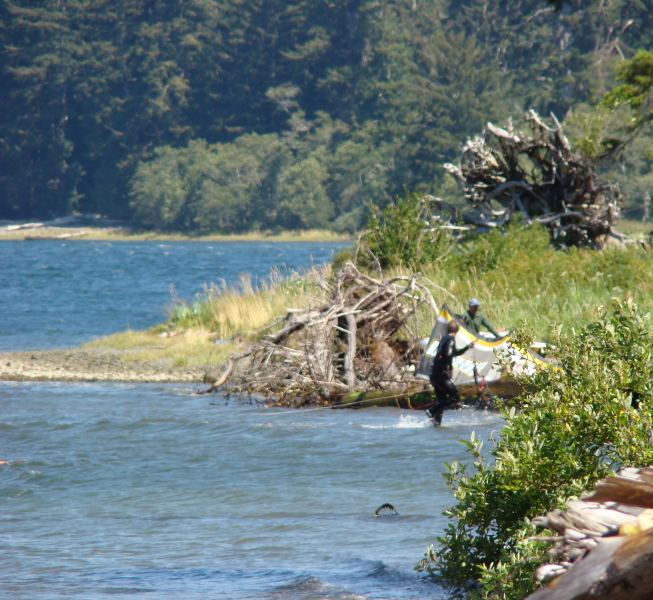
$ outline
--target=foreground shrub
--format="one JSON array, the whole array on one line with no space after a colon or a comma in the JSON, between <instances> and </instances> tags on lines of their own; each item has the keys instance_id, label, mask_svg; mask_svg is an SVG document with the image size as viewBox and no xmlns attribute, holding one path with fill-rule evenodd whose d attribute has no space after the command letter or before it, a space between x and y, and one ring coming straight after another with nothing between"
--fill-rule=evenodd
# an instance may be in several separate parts
<instances>
[{"instance_id":1,"label":"foreground shrub","mask_svg":"<svg viewBox=\"0 0 653 600\"><path fill-rule=\"evenodd\" d=\"M480 598L522 598L536 586L533 577L534 568L544 560L546 546L529 538L535 533L528 519L563 505L566 499L592 487L597 480L625 466L653 465L653 447L650 442L653 421L652 342L647 316L642 316L632 302L615 302L611 312L604 311L598 320L579 332L557 339L559 366L539 373L528 382L531 392L520 399L521 410L509 409L505 414L506 424L498 440L488 452L493 460L484 459L481 442L473 438L466 444L473 460L472 473L468 474L469 466L455 463L448 466L446 477L458 502L444 513L452 519L439 541L439 549L429 548L420 567L453 589Z\"/></svg>"}]
</instances>

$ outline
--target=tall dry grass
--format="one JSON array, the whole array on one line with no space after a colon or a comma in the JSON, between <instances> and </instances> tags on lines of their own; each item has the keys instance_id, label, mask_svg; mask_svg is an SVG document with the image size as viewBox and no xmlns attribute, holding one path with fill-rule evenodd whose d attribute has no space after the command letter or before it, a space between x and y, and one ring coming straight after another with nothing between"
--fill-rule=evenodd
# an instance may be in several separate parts
<instances>
[{"instance_id":1,"label":"tall dry grass","mask_svg":"<svg viewBox=\"0 0 653 600\"><path fill-rule=\"evenodd\" d=\"M253 335L285 314L289 308L300 308L323 301L323 293L317 282L328 276L329 268L315 268L303 275L293 274L286 279L279 271L272 272L268 278L260 281L254 281L249 274L241 275L238 283L231 287L223 281L205 286L203 293L192 303L176 302L170 313L169 325L174 328L201 328L209 330L218 338L225 340L235 337L247 337Z\"/></svg>"}]
</instances>

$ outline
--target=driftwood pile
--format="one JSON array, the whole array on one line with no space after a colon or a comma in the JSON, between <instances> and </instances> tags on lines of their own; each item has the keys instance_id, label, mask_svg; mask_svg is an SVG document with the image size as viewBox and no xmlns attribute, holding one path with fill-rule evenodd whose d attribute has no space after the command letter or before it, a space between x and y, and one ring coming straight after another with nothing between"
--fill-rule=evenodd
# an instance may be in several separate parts
<instances>
[{"instance_id":1,"label":"driftwood pile","mask_svg":"<svg viewBox=\"0 0 653 600\"><path fill-rule=\"evenodd\" d=\"M651 572L653 561L653 468L626 468L615 477L609 477L598 483L595 492L581 500L569 501L566 511L555 511L534 520L535 524L554 531L559 535L549 540L557 543L551 552L556 562L539 568L538 578L548 584L527 598L530 600L579 600L583 599L618 600L648 600L653 598L653 579Z\"/></svg>"},{"instance_id":2,"label":"driftwood pile","mask_svg":"<svg viewBox=\"0 0 653 600\"><path fill-rule=\"evenodd\" d=\"M445 169L456 177L463 187L466 200L473 206L465 215L465 221L475 225L494 227L506 224L515 214L521 214L526 222L537 221L550 227L554 243L563 246L587 246L600 248L610 239L624 237L611 229L623 205L623 197L616 185L599 181L591 164L574 154L558 120L551 114L552 125L547 125L535 111L531 110L525 115L525 126L518 132L510 125L504 129L488 123L482 137L476 137L465 144L459 165L446 164Z\"/></svg>"},{"instance_id":3,"label":"driftwood pile","mask_svg":"<svg viewBox=\"0 0 653 600\"><path fill-rule=\"evenodd\" d=\"M292 310L277 324L278 332L262 336L244 352L231 358L225 372L212 381L211 391L220 388L224 393L249 394L283 405L299 406L309 403L332 402L354 390L402 390L416 383L409 366L417 358L419 334L415 317L422 306L427 308L430 321L438 312L429 283L416 277L399 276L386 280L376 279L359 271L352 263L348 263L329 281L321 281L325 300L320 306L302 310Z\"/></svg>"}]
</instances>

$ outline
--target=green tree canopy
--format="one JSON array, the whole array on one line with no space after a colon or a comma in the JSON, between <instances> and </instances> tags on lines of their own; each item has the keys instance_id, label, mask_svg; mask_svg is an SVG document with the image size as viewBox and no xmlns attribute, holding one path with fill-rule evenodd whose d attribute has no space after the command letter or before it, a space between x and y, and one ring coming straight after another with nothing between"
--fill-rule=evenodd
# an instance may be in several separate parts
<instances>
[{"instance_id":1,"label":"green tree canopy","mask_svg":"<svg viewBox=\"0 0 653 600\"><path fill-rule=\"evenodd\" d=\"M143 179L142 165L160 160L167 147L183 152L194 139L224 145L219 179L206 182L201 204L207 207L212 188L223 200L213 202L216 209L250 196L250 204L215 217L183 210L173 227L260 227L281 215L274 185L285 160L293 164L318 155L320 183L331 205L329 221L347 229L361 225L368 201L381 207L406 188L437 193L445 180L441 164L454 158L465 139L480 130L487 120L500 122L531 107L544 114L554 111L560 120L578 103L594 103L614 86L614 65L626 58L613 99L629 105L645 123L646 56L636 50L653 48L653 13L644 2L567 0L558 10L541 0L489 3L484 0L388 0L268 0L193 0L162 2L143 0L6 0L0 4L0 73L4 106L0 118L0 217L46 217L80 209L152 223L160 220L143 217L132 178ZM227 176L246 150L242 140L251 135L279 142L277 166L262 165L264 194L252 199L260 155L242 162L248 183ZM295 184L298 208L306 196ZM287 209L290 184L284 183L284 202Z\"/></svg>"}]
</instances>

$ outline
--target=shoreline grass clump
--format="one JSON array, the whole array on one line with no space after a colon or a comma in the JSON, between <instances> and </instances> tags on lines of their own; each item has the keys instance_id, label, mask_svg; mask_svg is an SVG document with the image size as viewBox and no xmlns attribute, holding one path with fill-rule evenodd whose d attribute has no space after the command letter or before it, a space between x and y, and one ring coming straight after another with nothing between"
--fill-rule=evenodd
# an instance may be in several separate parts
<instances>
[{"instance_id":1,"label":"shoreline grass clump","mask_svg":"<svg viewBox=\"0 0 653 600\"><path fill-rule=\"evenodd\" d=\"M224 281L218 284L205 285L203 292L190 304L177 300L173 305L167 325L174 329L203 328L212 331L214 336L222 340L227 340L235 336L243 338L250 336L286 313L289 308L297 307L301 308L318 301L323 292L318 282L328 276L329 268L314 268L303 275L292 273L288 278L278 271L273 271L267 279L255 281L247 274L240 275L238 284L230 286Z\"/></svg>"},{"instance_id":2,"label":"shoreline grass clump","mask_svg":"<svg viewBox=\"0 0 653 600\"><path fill-rule=\"evenodd\" d=\"M653 464L653 446L649 443L653 430L653 336L649 317L629 301L614 301L611 310L603 310L596 321L556 339L558 368L543 370L527 381L530 392L519 399L520 410L504 410L505 426L489 451L489 459L482 453L482 442L473 436L466 444L473 465L454 463L448 466L445 476L457 502L444 513L451 520L435 546L430 547L419 567L460 595L472 598L513 600L523 598L537 586L534 576L535 567L546 561L547 545L532 538L536 533L529 519L563 506L567 499L590 489L600 479L626 466L640 467Z\"/></svg>"},{"instance_id":3,"label":"shoreline grass clump","mask_svg":"<svg viewBox=\"0 0 653 600\"><path fill-rule=\"evenodd\" d=\"M287 278L279 271L273 271L268 278L256 281L248 274L241 275L238 284L230 286L223 282L206 285L203 292L191 303L173 297L168 320L146 331L128 331L104 337L85 344L84 348L114 351L119 352L124 362L164 362L173 366L190 368L213 367L224 363L231 354L239 350L261 330L274 332L276 323L292 308L300 309L315 303L319 303L323 293L320 282L329 276L330 267L312 268L304 274L292 273Z\"/></svg>"}]
</instances>

